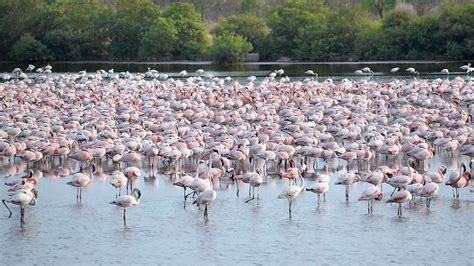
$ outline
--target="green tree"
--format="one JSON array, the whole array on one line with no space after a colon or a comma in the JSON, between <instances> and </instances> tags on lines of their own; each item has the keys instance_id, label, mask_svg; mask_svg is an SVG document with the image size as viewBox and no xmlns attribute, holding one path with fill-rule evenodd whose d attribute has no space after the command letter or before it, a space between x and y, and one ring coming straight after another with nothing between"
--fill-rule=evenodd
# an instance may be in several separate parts
<instances>
[{"instance_id":1,"label":"green tree","mask_svg":"<svg viewBox=\"0 0 474 266\"><path fill-rule=\"evenodd\" d=\"M311 46L317 45L319 35L315 32L320 32L323 28L327 26L327 17L329 14L329 10L321 1L313 0L289 0L284 7L274 9L270 15L268 20L268 24L271 29L270 35L267 42L272 44L271 58L276 59L283 56L302 58L306 52L302 52L306 49L311 49ZM301 45L307 45L307 48L301 49ZM309 37L308 33L312 34Z\"/></svg>"},{"instance_id":2,"label":"green tree","mask_svg":"<svg viewBox=\"0 0 474 266\"><path fill-rule=\"evenodd\" d=\"M164 18L158 18L141 37L140 40L139 54L139 58L143 60L169 60L172 56L173 49L176 45L178 38L178 33L172 21Z\"/></svg>"},{"instance_id":3,"label":"green tree","mask_svg":"<svg viewBox=\"0 0 474 266\"><path fill-rule=\"evenodd\" d=\"M471 22L474 21L474 3L462 5L443 5L441 13L439 17L439 24L440 32L443 36L439 39L444 39L445 44L444 46L446 59L470 59L474 58L474 27Z\"/></svg>"},{"instance_id":4,"label":"green tree","mask_svg":"<svg viewBox=\"0 0 474 266\"><path fill-rule=\"evenodd\" d=\"M253 49L252 44L245 40L243 37L235 35L229 33L225 33L224 35L218 36L214 39L214 43L211 49L211 54L213 59L219 63L230 64L240 63L240 62L244 61L248 53Z\"/></svg>"},{"instance_id":5,"label":"green tree","mask_svg":"<svg viewBox=\"0 0 474 266\"><path fill-rule=\"evenodd\" d=\"M387 60L403 59L407 59L407 56L410 49L410 42L409 44L410 37L408 29L409 29L414 18L411 15L404 11L394 11L387 14L382 21L382 30L384 33L383 39L384 37L386 41L386 45L383 47L383 54L387 55Z\"/></svg>"},{"instance_id":6,"label":"green tree","mask_svg":"<svg viewBox=\"0 0 474 266\"><path fill-rule=\"evenodd\" d=\"M160 15L159 6L155 5L151 0L119 0L117 4L116 10L110 22L109 37L111 42L110 47L110 55L113 59L130 60L138 58L138 54L140 43L140 38L157 19Z\"/></svg>"},{"instance_id":7,"label":"green tree","mask_svg":"<svg viewBox=\"0 0 474 266\"><path fill-rule=\"evenodd\" d=\"M270 29L267 25L265 19L256 17L256 16L248 14L244 14L230 17L226 19L221 19L216 27L211 31L215 36L219 36L228 33L230 33L244 37L248 41L252 44L255 50L259 51L265 49L264 44L264 40L270 32Z\"/></svg>"},{"instance_id":8,"label":"green tree","mask_svg":"<svg viewBox=\"0 0 474 266\"><path fill-rule=\"evenodd\" d=\"M32 61L45 60L50 59L50 52L44 44L37 40L29 33L24 33L21 37L11 48L9 53L9 57L14 60L19 61Z\"/></svg>"},{"instance_id":9,"label":"green tree","mask_svg":"<svg viewBox=\"0 0 474 266\"><path fill-rule=\"evenodd\" d=\"M195 10L193 5L185 3L173 3L164 12L164 17L169 19L173 22L178 34L178 40L174 50L173 55L175 58L191 60L204 58L206 56L210 41L208 35L207 28L201 16Z\"/></svg>"}]
</instances>

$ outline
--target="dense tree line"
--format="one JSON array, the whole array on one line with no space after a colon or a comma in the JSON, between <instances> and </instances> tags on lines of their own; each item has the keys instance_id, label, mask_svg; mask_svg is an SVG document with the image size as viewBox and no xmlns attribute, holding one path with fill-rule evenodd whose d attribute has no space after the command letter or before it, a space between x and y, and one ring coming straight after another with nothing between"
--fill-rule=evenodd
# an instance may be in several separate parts
<instances>
[{"instance_id":1,"label":"dense tree line","mask_svg":"<svg viewBox=\"0 0 474 266\"><path fill-rule=\"evenodd\" d=\"M474 59L474 4L443 4L432 15L418 16L408 9L394 8L394 1L366 1L358 5L349 4L334 7L321 0L288 0L283 4L261 13L261 0L243 0L240 14L221 19L210 29L203 13L191 3L168 3L164 9L151 0L117 0L106 3L99 0L70 1L66 0L0 0L0 35L0 60L30 61L53 60L199 60L213 59L221 62L234 63L242 61L248 52L258 52L262 60L277 60L283 57L305 61L436 59ZM374 10L380 15L377 19L373 17Z\"/></svg>"}]
</instances>

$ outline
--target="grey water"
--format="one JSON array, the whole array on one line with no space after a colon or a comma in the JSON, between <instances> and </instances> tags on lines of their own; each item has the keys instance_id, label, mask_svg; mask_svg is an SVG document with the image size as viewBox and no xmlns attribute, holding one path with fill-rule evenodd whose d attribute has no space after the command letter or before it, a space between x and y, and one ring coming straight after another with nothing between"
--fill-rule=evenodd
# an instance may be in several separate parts
<instances>
[{"instance_id":1,"label":"grey water","mask_svg":"<svg viewBox=\"0 0 474 266\"><path fill-rule=\"evenodd\" d=\"M461 189L460 200L453 200L451 188L441 184L439 193L432 201L430 211L419 198L415 205L403 204L403 217L397 217L397 204L384 203L393 189L387 185L383 185L384 201L374 203L373 214L367 214L367 202L357 202L358 197L367 186L364 182L351 185L349 202L345 201L343 186L333 185L339 172L332 173L329 192L318 210L316 203L316 195L309 192L303 192L295 199L291 219L288 214L288 204L286 199L277 199L278 194L288 185L288 180L273 176L268 176L260 190L260 199L246 203L248 185L242 183L240 197L236 197L236 186L230 181L223 181L223 185L215 184L217 199L209 205L209 222L204 221L202 211L188 201L184 209L183 188L173 186L169 175L158 175L151 179L146 167L142 165L142 176L135 185L142 190L141 204L127 209L127 227L123 225L122 208L107 203L115 198L115 189L110 184L106 173L110 170L110 164L104 164L94 176L92 184L83 191L81 204L76 202L76 189L65 184L71 177L62 177L57 174L64 169L43 167L43 175L38 184L39 195L37 205L26 207L25 226L20 228L19 206L12 206L13 216L8 219L8 210L0 206L0 255L2 265L53 264L58 265L81 264L115 264L216 265L231 264L284 265L319 264L382 265L391 264L432 265L472 265L474 247L472 225L474 217L474 193L470 193L468 188ZM461 162L467 162L470 158L440 154L429 162L429 171L436 171L440 165L448 166L448 172L459 167ZM26 172L26 166L21 163L9 164L5 160L0 169L0 180L9 180ZM405 161L400 155L396 161L382 161L373 166L384 164L399 165ZM7 198L6 187L0 187L0 198ZM308 177L305 184L310 187L315 179ZM337 167L338 161L330 162L330 167Z\"/></svg>"},{"instance_id":2,"label":"grey water","mask_svg":"<svg viewBox=\"0 0 474 266\"><path fill-rule=\"evenodd\" d=\"M124 62L102 61L81 61L77 62L52 62L53 72L61 73L74 72L85 70L88 72L94 72L101 69L105 70L114 69L115 72L121 72L128 71L133 73L138 72L146 72L149 68L154 69L167 74L171 77L177 77L181 70L187 70L189 76L196 75L195 70L202 69L208 74L219 77L231 76L232 77L246 77L254 75L258 77L266 76L271 72L283 68L285 72L283 76L287 75L291 77L300 76L304 76L304 72L310 69L317 73L321 77L337 78L351 76L358 78L362 76L355 76L354 71L358 70L364 67L370 67L374 72L374 76L391 76L399 78L413 78L404 70L410 67L414 67L424 77L447 77L439 72L445 68L449 70L450 74L448 77L459 76L466 76L466 73L461 71L459 67L468 63L467 61L387 61L365 62L261 62L245 63L237 65L226 65L216 64L208 61L196 62ZM11 72L14 68L19 67L24 70L28 67L28 63L6 62L0 62L0 72ZM395 67L400 67L399 71L393 74L389 71ZM38 67L45 65L44 63L38 62L34 64Z\"/></svg>"}]
</instances>

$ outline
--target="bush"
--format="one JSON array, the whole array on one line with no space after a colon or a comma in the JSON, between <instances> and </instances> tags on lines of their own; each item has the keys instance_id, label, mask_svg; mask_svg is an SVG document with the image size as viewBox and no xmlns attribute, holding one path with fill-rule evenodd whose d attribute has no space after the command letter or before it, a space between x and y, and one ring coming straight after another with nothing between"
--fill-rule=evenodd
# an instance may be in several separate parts
<instances>
[{"instance_id":1,"label":"bush","mask_svg":"<svg viewBox=\"0 0 474 266\"><path fill-rule=\"evenodd\" d=\"M140 37L139 58L142 60L168 60L172 57L172 53L178 39L177 35L178 33L172 22L167 19L163 18L158 18L154 24Z\"/></svg>"},{"instance_id":2,"label":"bush","mask_svg":"<svg viewBox=\"0 0 474 266\"><path fill-rule=\"evenodd\" d=\"M245 40L243 37L236 35L226 33L222 35L215 38L213 46L211 48L211 54L214 60L220 63L228 64L239 63L244 61L248 53L253 49L252 44Z\"/></svg>"},{"instance_id":3,"label":"bush","mask_svg":"<svg viewBox=\"0 0 474 266\"><path fill-rule=\"evenodd\" d=\"M267 25L265 19L256 17L256 16L248 14L233 16L226 19L221 19L216 27L211 31L215 36L219 36L228 33L241 36L243 37L253 45L254 49L258 51L265 49L263 45L263 41L270 32L270 29Z\"/></svg>"},{"instance_id":4,"label":"bush","mask_svg":"<svg viewBox=\"0 0 474 266\"><path fill-rule=\"evenodd\" d=\"M167 7L164 13L164 17L173 21L175 27L177 31L178 40L174 48L173 56L180 59L193 60L205 58L207 54L207 50L210 42L206 28L207 28L201 15L195 10L193 5L186 3L173 3Z\"/></svg>"},{"instance_id":5,"label":"bush","mask_svg":"<svg viewBox=\"0 0 474 266\"><path fill-rule=\"evenodd\" d=\"M46 60L51 58L50 52L44 44L37 40L29 33L24 33L21 37L11 48L9 54L9 58L18 61L31 61Z\"/></svg>"}]
</instances>

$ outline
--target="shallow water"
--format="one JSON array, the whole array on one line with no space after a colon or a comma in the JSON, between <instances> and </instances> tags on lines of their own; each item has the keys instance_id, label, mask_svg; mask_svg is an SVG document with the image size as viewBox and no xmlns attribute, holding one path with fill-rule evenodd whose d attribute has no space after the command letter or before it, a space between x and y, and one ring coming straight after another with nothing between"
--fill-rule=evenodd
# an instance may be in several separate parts
<instances>
[{"instance_id":1,"label":"shallow water","mask_svg":"<svg viewBox=\"0 0 474 266\"><path fill-rule=\"evenodd\" d=\"M54 178L54 171L45 171L38 184L39 194L37 207L27 207L24 228L20 229L19 208L12 206L13 215L9 220L6 208L0 208L0 255L3 265L40 263L69 264L194 264L335 264L440 264L473 265L473 245L472 221L474 217L474 194L465 188L461 190L460 200L453 200L450 187L440 185L440 194L432 201L431 212L419 200L416 206L403 205L403 218L397 218L397 205L380 202L374 203L374 213L368 216L366 202L356 202L357 197L368 185L362 182L351 186L349 203L344 201L344 187L333 185L338 173L332 176L330 190L321 206L317 210L315 194L304 192L294 201L293 214L289 219L287 201L276 197L288 184L288 180L270 176L262 186L259 199L246 204L248 185L242 185L240 197L236 197L236 186L230 182L224 182L221 189L216 184L217 198L209 207L209 222L203 222L203 212L189 203L183 208L183 189L173 186L169 176L163 175L150 179L146 171L142 171L143 176L136 185L142 189L141 205L127 209L127 227L123 226L122 209L107 203L115 198L115 191L105 174L95 175L93 184L83 191L82 203L76 203L75 188L65 185L70 177ZM437 156L430 162L429 169L434 172L441 163L451 169L469 158L449 158L445 156ZM14 167L3 164L0 176L20 174L25 170L25 164ZM388 185L384 185L385 199L392 190ZM1 187L0 198L6 198L6 187ZM307 177L306 184L310 186L314 181Z\"/></svg>"},{"instance_id":2,"label":"shallow water","mask_svg":"<svg viewBox=\"0 0 474 266\"><path fill-rule=\"evenodd\" d=\"M457 75L466 76L465 72L461 72L459 67L468 63L464 61L394 61L362 62L292 62L285 63L281 62L266 62L246 63L238 65L221 65L210 62L117 62L99 62L52 62L53 72L59 73L64 72L77 72L83 70L91 73L101 69L107 70L112 69L117 73L122 71L139 72L144 73L149 68L155 69L163 73L167 73L171 77L177 76L181 70L187 70L188 75L198 75L194 72L199 69L205 70L207 74L220 77L231 76L231 77L266 76L271 72L278 69L285 69L284 77L287 75L291 77L302 76L306 70L312 69L320 75L318 76L336 78L342 76L354 76L359 79L362 76L355 76L354 71L368 66L375 72L375 76L394 76L398 78L412 77L404 71L406 68L413 67L424 77L447 77L439 72L446 67L450 72L450 78ZM28 67L28 63L4 62L0 62L0 72L11 72L14 68L19 67L24 70ZM393 75L390 70L395 67L400 67L400 71ZM38 68L44 64L38 63L36 65Z\"/></svg>"}]
</instances>

